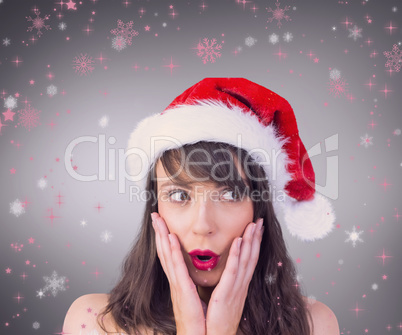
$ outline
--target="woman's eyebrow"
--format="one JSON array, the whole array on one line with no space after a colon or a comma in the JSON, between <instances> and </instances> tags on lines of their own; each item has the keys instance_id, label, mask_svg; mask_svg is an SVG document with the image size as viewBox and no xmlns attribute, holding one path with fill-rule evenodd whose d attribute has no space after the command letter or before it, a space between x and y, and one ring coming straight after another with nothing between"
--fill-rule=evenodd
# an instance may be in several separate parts
<instances>
[{"instance_id":1,"label":"woman's eyebrow","mask_svg":"<svg viewBox=\"0 0 402 335\"><path fill-rule=\"evenodd\" d=\"M190 183L191 184L195 183L194 182L190 182L184 183L168 181L163 183L162 183L160 187L162 188L166 186L175 185L186 188L191 189Z\"/></svg>"}]
</instances>

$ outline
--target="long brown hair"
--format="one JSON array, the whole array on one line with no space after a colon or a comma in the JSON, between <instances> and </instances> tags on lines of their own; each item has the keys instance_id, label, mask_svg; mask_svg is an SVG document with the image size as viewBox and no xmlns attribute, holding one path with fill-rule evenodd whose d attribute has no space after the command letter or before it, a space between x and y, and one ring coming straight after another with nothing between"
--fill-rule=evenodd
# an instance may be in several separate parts
<instances>
[{"instance_id":1,"label":"long brown hair","mask_svg":"<svg viewBox=\"0 0 402 335\"><path fill-rule=\"evenodd\" d=\"M311 315L304 302L296 277L296 270L292 261L288 255L280 224L274 212L271 199L253 200L254 222L260 217L264 218L264 229L259 258L250 283L239 327L244 334L263 335L267 334L278 335L310 335L310 328L307 317L312 321ZM152 195L146 203L141 229L123 263L121 278L115 287L111 290L108 304L98 316L97 322L105 332L103 317L110 312L116 325L129 334L140 334L139 328L153 329L154 334L172 335L177 334L168 280L157 256L155 236L151 223L150 213L158 211L155 163L147 176L147 192ZM247 183L251 192L269 193L269 183L262 167L255 163L248 152L225 143L201 141L193 144L187 144L178 149L172 149L164 152L160 159L169 178L176 173L176 168L183 158L191 154L192 161L205 161L203 154L195 151L204 150L211 156L211 165L219 168L213 171L220 181L211 181L218 186L228 185L231 189L244 189ZM238 159L244 171L247 162L246 184L235 168L237 178L225 179L233 170L226 164L218 164L228 160L225 153L231 153ZM193 176L200 178L210 178L211 172L210 165L200 164L191 164L187 167ZM185 175L181 174L173 179L177 183L186 182ZM253 178L248 178L251 174Z\"/></svg>"}]
</instances>

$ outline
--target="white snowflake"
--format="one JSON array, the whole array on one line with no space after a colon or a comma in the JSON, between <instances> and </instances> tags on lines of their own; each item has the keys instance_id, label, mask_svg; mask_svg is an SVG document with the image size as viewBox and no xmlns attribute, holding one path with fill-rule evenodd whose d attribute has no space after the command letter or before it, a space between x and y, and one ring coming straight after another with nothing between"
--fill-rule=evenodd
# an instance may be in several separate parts
<instances>
[{"instance_id":1,"label":"white snowflake","mask_svg":"<svg viewBox=\"0 0 402 335\"><path fill-rule=\"evenodd\" d=\"M113 48L118 51L120 51L126 48L127 46L126 40L121 36L117 36L112 39L112 48Z\"/></svg>"},{"instance_id":2,"label":"white snowflake","mask_svg":"<svg viewBox=\"0 0 402 335\"><path fill-rule=\"evenodd\" d=\"M254 46L257 41L258 40L254 38L250 36L246 38L245 41L245 45L249 47Z\"/></svg>"},{"instance_id":3,"label":"white snowflake","mask_svg":"<svg viewBox=\"0 0 402 335\"><path fill-rule=\"evenodd\" d=\"M362 32L362 28L358 28L355 24L353 28L349 28L348 31L349 29L349 36L347 37L352 37L356 42L357 38L362 37L361 32Z\"/></svg>"},{"instance_id":4,"label":"white snowflake","mask_svg":"<svg viewBox=\"0 0 402 335\"><path fill-rule=\"evenodd\" d=\"M164 28L167 27L167 23L165 22L163 22L162 25Z\"/></svg>"},{"instance_id":5,"label":"white snowflake","mask_svg":"<svg viewBox=\"0 0 402 335\"><path fill-rule=\"evenodd\" d=\"M99 119L98 123L100 127L104 128L108 126L109 122L109 117L105 115L106 116L104 116L100 119Z\"/></svg>"},{"instance_id":6,"label":"white snowflake","mask_svg":"<svg viewBox=\"0 0 402 335\"><path fill-rule=\"evenodd\" d=\"M265 282L269 284L271 284L275 283L276 277L275 275L269 274L265 276Z\"/></svg>"},{"instance_id":7,"label":"white snowflake","mask_svg":"<svg viewBox=\"0 0 402 335\"><path fill-rule=\"evenodd\" d=\"M4 103L4 107L5 107L11 110L15 108L16 106L17 108L17 99L10 95L10 96L5 99Z\"/></svg>"},{"instance_id":8,"label":"white snowflake","mask_svg":"<svg viewBox=\"0 0 402 335\"><path fill-rule=\"evenodd\" d=\"M6 46L10 45L11 41L9 38L5 38L4 40L3 38L3 45Z\"/></svg>"},{"instance_id":9,"label":"white snowflake","mask_svg":"<svg viewBox=\"0 0 402 335\"><path fill-rule=\"evenodd\" d=\"M204 64L209 61L212 63L214 63L216 59L221 57L221 55L220 51L222 47L222 45L218 44L217 43L216 39L211 39L211 41L210 42L208 38L204 38L202 42L200 40L196 48L198 51L197 55L202 58Z\"/></svg>"},{"instance_id":10,"label":"white snowflake","mask_svg":"<svg viewBox=\"0 0 402 335\"><path fill-rule=\"evenodd\" d=\"M14 202L10 203L10 213L16 215L14 216L19 217L20 215L25 213L25 207L23 203L21 203L19 199L16 199Z\"/></svg>"},{"instance_id":11,"label":"white snowflake","mask_svg":"<svg viewBox=\"0 0 402 335\"><path fill-rule=\"evenodd\" d=\"M385 67L389 67L398 72L400 71L402 62L402 50L399 50L398 46L394 43L392 51L384 51L383 54L387 57L387 61L385 65Z\"/></svg>"},{"instance_id":12,"label":"white snowflake","mask_svg":"<svg viewBox=\"0 0 402 335\"><path fill-rule=\"evenodd\" d=\"M45 189L46 188L48 183L46 179L42 178L38 180L37 185L41 190Z\"/></svg>"},{"instance_id":13,"label":"white snowflake","mask_svg":"<svg viewBox=\"0 0 402 335\"><path fill-rule=\"evenodd\" d=\"M32 326L33 328L37 330L38 329L40 328L40 323L36 321L35 321Z\"/></svg>"},{"instance_id":14,"label":"white snowflake","mask_svg":"<svg viewBox=\"0 0 402 335\"><path fill-rule=\"evenodd\" d=\"M340 79L341 75L341 72L337 69L335 68L330 71L330 79L335 81L339 79Z\"/></svg>"},{"instance_id":15,"label":"white snowflake","mask_svg":"<svg viewBox=\"0 0 402 335\"><path fill-rule=\"evenodd\" d=\"M51 97L55 95L56 93L57 95L58 90L56 86L55 85L51 85L47 87L47 94Z\"/></svg>"},{"instance_id":16,"label":"white snowflake","mask_svg":"<svg viewBox=\"0 0 402 335\"><path fill-rule=\"evenodd\" d=\"M45 276L43 278L46 283L45 287L42 289L44 293L45 292L50 291L53 296L55 297L59 291L66 291L65 282L66 277L60 277L57 274L54 270L50 278Z\"/></svg>"},{"instance_id":17,"label":"white snowflake","mask_svg":"<svg viewBox=\"0 0 402 335\"><path fill-rule=\"evenodd\" d=\"M353 226L353 228L352 232L346 231L344 232L349 235L348 236L348 237L345 241L345 243L351 241L354 248L356 246L356 242L362 242L364 241L360 238L360 234L361 234L364 232L362 231L357 232L355 226Z\"/></svg>"},{"instance_id":18,"label":"white snowflake","mask_svg":"<svg viewBox=\"0 0 402 335\"><path fill-rule=\"evenodd\" d=\"M371 287L372 289L372 290L376 291L378 288L378 284L374 283L373 283Z\"/></svg>"},{"instance_id":19,"label":"white snowflake","mask_svg":"<svg viewBox=\"0 0 402 335\"><path fill-rule=\"evenodd\" d=\"M67 26L67 24L63 22L60 22L58 26L59 29L63 31L66 30Z\"/></svg>"},{"instance_id":20,"label":"white snowflake","mask_svg":"<svg viewBox=\"0 0 402 335\"><path fill-rule=\"evenodd\" d=\"M315 296L311 295L309 295L308 298L308 303L312 305L313 304L317 302L315 301L317 301Z\"/></svg>"},{"instance_id":21,"label":"white snowflake","mask_svg":"<svg viewBox=\"0 0 402 335\"><path fill-rule=\"evenodd\" d=\"M113 237L111 233L112 232L110 232L106 230L102 232L100 236L102 242L106 243L110 242L111 238Z\"/></svg>"},{"instance_id":22,"label":"white snowflake","mask_svg":"<svg viewBox=\"0 0 402 335\"><path fill-rule=\"evenodd\" d=\"M84 218L83 221L82 219L80 223L82 227L85 227L87 224L87 222Z\"/></svg>"},{"instance_id":23,"label":"white snowflake","mask_svg":"<svg viewBox=\"0 0 402 335\"><path fill-rule=\"evenodd\" d=\"M45 292L41 289L38 291L37 292L37 298L38 296L41 300L45 295Z\"/></svg>"},{"instance_id":24,"label":"white snowflake","mask_svg":"<svg viewBox=\"0 0 402 335\"><path fill-rule=\"evenodd\" d=\"M398 8L395 6L393 7L392 8L392 12L395 12L393 13L397 12Z\"/></svg>"},{"instance_id":25,"label":"white snowflake","mask_svg":"<svg viewBox=\"0 0 402 335\"><path fill-rule=\"evenodd\" d=\"M273 33L270 35L269 36L269 42L274 45L275 44L279 42L279 36L277 34Z\"/></svg>"},{"instance_id":26,"label":"white snowflake","mask_svg":"<svg viewBox=\"0 0 402 335\"><path fill-rule=\"evenodd\" d=\"M286 32L285 34L284 32L283 38L285 42L291 42L293 39L293 37L292 33L288 32Z\"/></svg>"},{"instance_id":27,"label":"white snowflake","mask_svg":"<svg viewBox=\"0 0 402 335\"><path fill-rule=\"evenodd\" d=\"M343 265L344 264L344 260L343 259L339 259L338 262L339 265Z\"/></svg>"},{"instance_id":28,"label":"white snowflake","mask_svg":"<svg viewBox=\"0 0 402 335\"><path fill-rule=\"evenodd\" d=\"M395 129L393 133L393 134L397 136L401 135L402 132L401 129Z\"/></svg>"},{"instance_id":29,"label":"white snowflake","mask_svg":"<svg viewBox=\"0 0 402 335\"><path fill-rule=\"evenodd\" d=\"M372 145L373 145L372 140L373 137L369 137L368 133L367 135L366 133L365 136L361 136L360 138L361 140L360 145L364 145L365 147L366 148L367 148Z\"/></svg>"}]
</instances>

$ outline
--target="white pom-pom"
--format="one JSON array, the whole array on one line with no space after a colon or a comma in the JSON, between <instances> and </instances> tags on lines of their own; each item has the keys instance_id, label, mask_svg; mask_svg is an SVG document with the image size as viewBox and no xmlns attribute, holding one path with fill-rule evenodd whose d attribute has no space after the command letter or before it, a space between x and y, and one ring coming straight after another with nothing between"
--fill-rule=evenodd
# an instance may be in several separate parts
<instances>
[{"instance_id":1,"label":"white pom-pom","mask_svg":"<svg viewBox=\"0 0 402 335\"><path fill-rule=\"evenodd\" d=\"M297 201L292 198L288 197L289 200L283 203L284 221L291 235L297 237L303 241L313 241L317 239L320 239L326 236L332 231L334 227L333 223L335 222L335 213L331 204L328 199L316 192L314 195L314 199L307 201Z\"/></svg>"}]
</instances>

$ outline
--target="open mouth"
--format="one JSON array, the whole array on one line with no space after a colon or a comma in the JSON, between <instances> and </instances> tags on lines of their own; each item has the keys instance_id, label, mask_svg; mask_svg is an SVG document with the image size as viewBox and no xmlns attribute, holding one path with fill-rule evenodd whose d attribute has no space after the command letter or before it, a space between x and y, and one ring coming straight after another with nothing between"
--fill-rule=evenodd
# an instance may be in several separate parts
<instances>
[{"instance_id":1,"label":"open mouth","mask_svg":"<svg viewBox=\"0 0 402 335\"><path fill-rule=\"evenodd\" d=\"M198 259L205 262L210 260L212 257L210 256L204 256L198 255L196 256L197 258Z\"/></svg>"}]
</instances>

